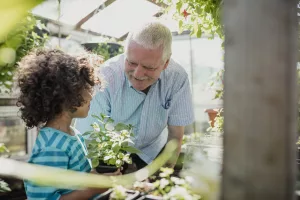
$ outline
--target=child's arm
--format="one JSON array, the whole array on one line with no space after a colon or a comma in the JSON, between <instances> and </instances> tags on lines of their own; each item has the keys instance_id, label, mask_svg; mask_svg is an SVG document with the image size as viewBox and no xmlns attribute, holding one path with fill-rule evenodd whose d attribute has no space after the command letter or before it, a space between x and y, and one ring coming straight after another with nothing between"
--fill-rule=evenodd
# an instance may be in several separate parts
<instances>
[{"instance_id":1,"label":"child's arm","mask_svg":"<svg viewBox=\"0 0 300 200\"><path fill-rule=\"evenodd\" d=\"M108 190L109 189L85 189L83 190L76 190L66 194L62 195L59 200L82 200L91 198Z\"/></svg>"},{"instance_id":2,"label":"child's arm","mask_svg":"<svg viewBox=\"0 0 300 200\"><path fill-rule=\"evenodd\" d=\"M109 189L85 189L83 190L76 190L72 192L62 195L59 200L77 200L88 199L94 197L96 195L103 193ZM101 174L104 175L112 176L117 175L121 175L120 169L117 169L119 170L113 173L111 173Z\"/></svg>"}]
</instances>

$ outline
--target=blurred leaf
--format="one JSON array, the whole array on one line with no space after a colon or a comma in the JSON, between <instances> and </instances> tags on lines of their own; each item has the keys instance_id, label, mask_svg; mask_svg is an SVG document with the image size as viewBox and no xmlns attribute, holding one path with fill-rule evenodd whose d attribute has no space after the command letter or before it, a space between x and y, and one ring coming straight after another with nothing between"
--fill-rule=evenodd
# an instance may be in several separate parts
<instances>
[{"instance_id":1,"label":"blurred leaf","mask_svg":"<svg viewBox=\"0 0 300 200\"><path fill-rule=\"evenodd\" d=\"M98 166L99 164L99 160L97 159L92 159L92 167L94 168Z\"/></svg>"},{"instance_id":2,"label":"blurred leaf","mask_svg":"<svg viewBox=\"0 0 300 200\"><path fill-rule=\"evenodd\" d=\"M139 153L141 152L137 149L133 147L129 146L127 147L123 147L122 149L130 153Z\"/></svg>"},{"instance_id":3,"label":"blurred leaf","mask_svg":"<svg viewBox=\"0 0 300 200\"><path fill-rule=\"evenodd\" d=\"M37 5L44 1L42 0L25 0L27 1L21 0L10 0L6 1L2 0L0 4L0 19L2 19L1 24L0 37L0 41L3 41L6 36L16 25L25 15L26 17L27 12Z\"/></svg>"},{"instance_id":4,"label":"blurred leaf","mask_svg":"<svg viewBox=\"0 0 300 200\"><path fill-rule=\"evenodd\" d=\"M16 161L12 159L0 158L0 175L14 177L19 179L23 179L31 181L36 184L44 186L52 186L58 188L72 189L81 188L107 188L112 187L116 182L120 185L132 185L136 181L140 181L144 180L155 173L157 171L172 157L173 153L177 147L177 142L173 140L166 145L166 147L163 152L151 163L146 167L134 173L118 176L108 176L93 174L78 172L76 171L38 165Z\"/></svg>"}]
</instances>

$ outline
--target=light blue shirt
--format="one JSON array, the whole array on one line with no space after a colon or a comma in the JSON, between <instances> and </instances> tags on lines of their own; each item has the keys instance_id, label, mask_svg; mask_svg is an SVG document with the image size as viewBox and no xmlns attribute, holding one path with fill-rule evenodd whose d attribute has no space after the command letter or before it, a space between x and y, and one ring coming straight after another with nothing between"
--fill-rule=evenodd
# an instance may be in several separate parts
<instances>
[{"instance_id":1,"label":"light blue shirt","mask_svg":"<svg viewBox=\"0 0 300 200\"><path fill-rule=\"evenodd\" d=\"M138 154L145 162L150 163L158 154L166 143L168 135L168 131L163 131L167 125L176 126L185 126L193 123L194 119L192 100L188 76L184 69L177 63L171 59L167 68L161 73L160 77L150 88L147 94L134 89L131 85L124 72L125 60L124 54L108 60L102 69L102 73L107 83L107 85L103 91L97 93L91 102L91 107L88 117L84 119L77 119L75 127L82 133L92 129L90 125L96 120L90 115L94 114L97 115L104 113L114 119L116 123L120 122L134 125L134 140L135 145L142 153Z\"/></svg>"}]
</instances>

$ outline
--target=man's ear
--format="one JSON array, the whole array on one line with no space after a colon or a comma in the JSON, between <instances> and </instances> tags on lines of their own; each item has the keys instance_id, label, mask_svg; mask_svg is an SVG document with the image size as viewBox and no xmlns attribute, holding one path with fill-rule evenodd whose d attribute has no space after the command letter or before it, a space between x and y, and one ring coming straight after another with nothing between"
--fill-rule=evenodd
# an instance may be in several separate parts
<instances>
[{"instance_id":1,"label":"man's ear","mask_svg":"<svg viewBox=\"0 0 300 200\"><path fill-rule=\"evenodd\" d=\"M168 59L165 63L163 69L164 70L168 67L169 61L171 59Z\"/></svg>"}]
</instances>

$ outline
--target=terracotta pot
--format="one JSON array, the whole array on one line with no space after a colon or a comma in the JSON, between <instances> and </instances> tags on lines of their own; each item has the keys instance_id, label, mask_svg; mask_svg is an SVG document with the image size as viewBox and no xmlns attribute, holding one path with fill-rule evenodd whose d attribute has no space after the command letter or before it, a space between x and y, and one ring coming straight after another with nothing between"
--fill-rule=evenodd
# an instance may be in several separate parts
<instances>
[{"instance_id":1,"label":"terracotta pot","mask_svg":"<svg viewBox=\"0 0 300 200\"><path fill-rule=\"evenodd\" d=\"M218 110L220 109L206 109L205 112L208 113L210 123L211 127L214 127L215 119L218 113Z\"/></svg>"}]
</instances>

